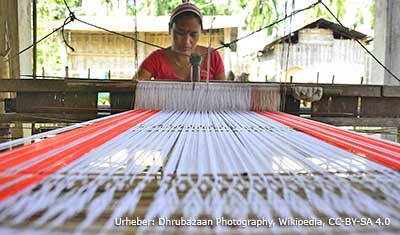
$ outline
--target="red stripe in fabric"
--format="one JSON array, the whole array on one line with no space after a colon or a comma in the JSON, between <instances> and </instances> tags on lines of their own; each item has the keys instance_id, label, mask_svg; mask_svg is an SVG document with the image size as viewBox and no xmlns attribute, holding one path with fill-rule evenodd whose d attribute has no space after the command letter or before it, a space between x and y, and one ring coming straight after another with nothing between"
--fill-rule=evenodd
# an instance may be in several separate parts
<instances>
[{"instance_id":1,"label":"red stripe in fabric","mask_svg":"<svg viewBox=\"0 0 400 235\"><path fill-rule=\"evenodd\" d=\"M36 174L21 180L5 188L0 191L0 202L29 186L38 182L48 176L48 172L54 172L64 167L80 157L113 138L157 113L159 111L156 110L150 111L130 121L120 125L101 134L78 144L39 163L27 169L24 169L24 172L32 172ZM21 176L21 172L18 172L2 179L0 185L7 183ZM46 174L40 174L45 170Z\"/></svg>"},{"instance_id":2,"label":"red stripe in fabric","mask_svg":"<svg viewBox=\"0 0 400 235\"><path fill-rule=\"evenodd\" d=\"M72 141L77 139L82 138L94 132L106 127L123 119L129 116L142 113L145 111L143 110L137 110L116 116L115 118L110 118L100 122L87 126L72 130L68 132L63 133L54 137L46 139L40 142L34 143L20 147L10 151L5 152L0 155L0 172L5 170L32 159L44 153L56 148L59 148L66 145Z\"/></svg>"},{"instance_id":3,"label":"red stripe in fabric","mask_svg":"<svg viewBox=\"0 0 400 235\"><path fill-rule=\"evenodd\" d=\"M400 161L396 160L397 156L393 154L388 154L387 152L377 151L373 151L369 148L368 150L365 146L357 143L354 139L349 141L349 140L339 136L337 133L330 132L330 131L303 123L296 122L287 118L275 114L270 112L256 112L262 115L272 119L290 127L294 128L314 137L325 141L331 144L346 150L352 152L389 167L397 170L400 169Z\"/></svg>"},{"instance_id":4,"label":"red stripe in fabric","mask_svg":"<svg viewBox=\"0 0 400 235\"><path fill-rule=\"evenodd\" d=\"M332 137L346 142L353 145L358 146L374 153L379 154L390 156L391 159L398 160L400 163L400 152L393 151L385 148L375 146L375 145L355 139L346 135L342 135L339 133L333 132L322 127L320 127L308 124L305 123L300 120L296 120L289 117L281 116L282 115L277 115L277 116L295 124L309 128L314 131L316 131ZM275 113L271 113L271 115L276 115Z\"/></svg>"},{"instance_id":5,"label":"red stripe in fabric","mask_svg":"<svg viewBox=\"0 0 400 235\"><path fill-rule=\"evenodd\" d=\"M396 152L400 152L400 145L398 145L384 141L367 137L348 131L336 128L336 127L326 124L307 119L284 113L280 112L272 112L275 114L280 115L294 119L311 125L320 127L331 131L342 135L347 136L366 143L372 144L376 146L380 147Z\"/></svg>"},{"instance_id":6,"label":"red stripe in fabric","mask_svg":"<svg viewBox=\"0 0 400 235\"><path fill-rule=\"evenodd\" d=\"M17 172L13 172L14 174L0 179L0 185L10 181L11 177L15 177L15 173L21 173L19 172L30 173L34 174L40 172L45 169L51 172L51 170L46 169L49 165L56 165L60 163L54 161L61 158L61 160L66 160L61 157L69 155L67 154L72 152L72 156L83 149L87 148L91 143L99 141L97 140L106 138L110 134L117 133L123 127L129 126L131 123L129 122L122 125L116 127L98 136L94 136L89 139L82 142L81 143L69 148L62 152L54 155L37 163L36 165L32 166ZM143 117L147 117L151 112L147 112L136 118L132 121L140 120L144 120ZM76 150L77 146L82 146L83 148Z\"/></svg>"}]
</instances>

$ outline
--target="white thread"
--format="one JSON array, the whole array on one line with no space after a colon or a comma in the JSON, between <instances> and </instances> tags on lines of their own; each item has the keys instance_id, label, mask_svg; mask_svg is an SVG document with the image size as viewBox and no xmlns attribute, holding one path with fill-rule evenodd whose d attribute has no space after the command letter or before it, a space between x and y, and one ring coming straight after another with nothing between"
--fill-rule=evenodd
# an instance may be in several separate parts
<instances>
[{"instance_id":1,"label":"white thread","mask_svg":"<svg viewBox=\"0 0 400 235\"><path fill-rule=\"evenodd\" d=\"M366 215L392 218L392 224L396 230L400 225L399 213L396 209L400 202L399 173L299 132L253 112L223 111L204 111L182 112L160 112L96 148L36 185L23 191L0 204L0 220L12 220L16 226L37 213L42 213L40 217L31 222L39 228L57 232L57 227L80 213L85 213L85 220L81 222L76 232L85 232L108 206L113 210L102 231L106 233L112 228L114 218L133 214L146 187L162 169L163 176L158 182L158 189L144 219L151 219L181 214L186 218L198 219L202 214L213 218L230 216L237 219L246 219L251 215L273 217L277 216L306 218L323 216L332 217L343 215L357 217ZM276 227L271 230L276 233L294 232L307 235L307 228L299 229ZM367 191L384 195L383 199L377 200ZM224 226L209 230L219 232L230 230ZM353 231L349 228L338 228L341 232ZM153 231L167 231L169 228L158 228ZM117 193L123 194L119 199L113 199ZM145 233L149 228L140 228L139 232ZM87 137L75 141L81 144ZM95 136L108 129L96 131ZM107 191L95 194L103 188Z\"/></svg>"}]
</instances>

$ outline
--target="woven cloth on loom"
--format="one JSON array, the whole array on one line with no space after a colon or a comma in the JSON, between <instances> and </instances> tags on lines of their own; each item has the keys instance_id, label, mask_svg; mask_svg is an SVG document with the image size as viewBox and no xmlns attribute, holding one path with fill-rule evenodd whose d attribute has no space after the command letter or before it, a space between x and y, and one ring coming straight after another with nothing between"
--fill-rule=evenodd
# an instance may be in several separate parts
<instances>
[{"instance_id":1,"label":"woven cloth on loom","mask_svg":"<svg viewBox=\"0 0 400 235\"><path fill-rule=\"evenodd\" d=\"M299 121L291 120L288 115L270 112L232 111L167 111L155 112L137 110L80 125L71 131L60 130L55 137L36 143L0 153L1 173L0 195L4 195L8 189L32 176L41 178L3 198L0 204L0 234L133 234L178 234L208 233L223 234L239 233L282 234L396 234L400 231L400 176L395 167L399 162L400 148L398 144L347 134L339 134L338 129L328 126L324 127L324 137L331 137L353 146L356 139L360 145L351 152L289 127L290 123L300 126ZM127 218L137 221L136 216L142 220L159 222L160 218L186 222L191 219L212 221L213 226L118 226L118 218ZM335 225L329 225L330 218L369 218L374 224L365 226L359 223ZM377 146L372 154L392 159L391 168L378 164L377 158L368 158L371 151L370 145ZM282 226L284 218L297 222L308 220L315 224L310 226ZM251 221L272 221L259 227L251 226ZM304 121L301 126L309 131L318 127ZM242 225L230 226L224 224L234 220L241 221ZM17 145L21 142L10 142L7 146L1 145L0 149ZM20 159L20 153L30 157ZM382 225L375 224L379 220L386 224Z\"/></svg>"},{"instance_id":2,"label":"woven cloth on loom","mask_svg":"<svg viewBox=\"0 0 400 235\"><path fill-rule=\"evenodd\" d=\"M141 81L137 84L135 96L135 109L156 109L172 111L172 110L195 111L278 111L280 106L280 85L269 85L245 83L219 82L208 83L200 82L193 83L189 82L181 82Z\"/></svg>"}]
</instances>

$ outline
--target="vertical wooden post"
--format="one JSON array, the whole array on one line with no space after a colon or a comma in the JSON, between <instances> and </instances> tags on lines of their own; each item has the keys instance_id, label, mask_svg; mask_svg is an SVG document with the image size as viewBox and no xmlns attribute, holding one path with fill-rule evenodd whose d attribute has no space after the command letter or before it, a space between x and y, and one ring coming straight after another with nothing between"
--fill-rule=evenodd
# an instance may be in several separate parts
<instances>
[{"instance_id":1,"label":"vertical wooden post","mask_svg":"<svg viewBox=\"0 0 400 235\"><path fill-rule=\"evenodd\" d=\"M400 143L400 128L397 128L397 142Z\"/></svg>"},{"instance_id":2,"label":"vertical wooden post","mask_svg":"<svg viewBox=\"0 0 400 235\"><path fill-rule=\"evenodd\" d=\"M0 50L0 54L7 56L8 47L10 50L8 65L2 62L0 64L2 68L0 72L4 75L5 71L3 70L8 70L9 78L14 79L20 79L20 60L21 56L12 56L20 50L20 37L19 33L26 29L23 24L19 24L18 18L18 14L19 4L24 1L8 0L0 0ZM7 68L3 67L7 66ZM29 28L30 31L30 25Z\"/></svg>"},{"instance_id":3,"label":"vertical wooden post","mask_svg":"<svg viewBox=\"0 0 400 235\"><path fill-rule=\"evenodd\" d=\"M138 39L139 33L138 35L137 20L137 2L138 1L134 0L134 36L135 40L134 41L135 61L135 76L133 79L137 80L138 78L138 70L139 66L138 61L139 60L138 55ZM108 78L110 81L110 72Z\"/></svg>"},{"instance_id":4,"label":"vertical wooden post","mask_svg":"<svg viewBox=\"0 0 400 235\"><path fill-rule=\"evenodd\" d=\"M32 21L33 33L32 37L33 41L33 45L32 64L32 73L33 79L36 79L37 63L37 48L36 44L37 40L37 0L32 0Z\"/></svg>"},{"instance_id":5,"label":"vertical wooden post","mask_svg":"<svg viewBox=\"0 0 400 235\"><path fill-rule=\"evenodd\" d=\"M319 81L319 72L317 72L317 80L316 82L318 85Z\"/></svg>"},{"instance_id":6,"label":"vertical wooden post","mask_svg":"<svg viewBox=\"0 0 400 235\"><path fill-rule=\"evenodd\" d=\"M334 84L335 80L335 75L333 75L332 78L332 84Z\"/></svg>"},{"instance_id":7,"label":"vertical wooden post","mask_svg":"<svg viewBox=\"0 0 400 235\"><path fill-rule=\"evenodd\" d=\"M65 79L68 79L69 77L69 70L68 66L65 66Z\"/></svg>"}]
</instances>

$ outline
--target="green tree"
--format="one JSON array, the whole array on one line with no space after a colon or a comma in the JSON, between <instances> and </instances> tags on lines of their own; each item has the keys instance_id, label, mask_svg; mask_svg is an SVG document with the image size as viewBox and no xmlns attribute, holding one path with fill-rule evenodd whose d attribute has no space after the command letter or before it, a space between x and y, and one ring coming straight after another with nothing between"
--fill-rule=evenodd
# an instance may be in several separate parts
<instances>
[{"instance_id":1,"label":"green tree","mask_svg":"<svg viewBox=\"0 0 400 235\"><path fill-rule=\"evenodd\" d=\"M145 0L141 8L147 13L145 14L154 16L169 15L174 8L179 5L183 1L179 0L161 1L149 0ZM221 15L232 14L233 9L231 9L231 4L232 0L221 1L226 4L221 4L217 6L217 3L213 4L210 0L193 0L189 1L195 4L201 8L204 15ZM128 1L133 3L133 0Z\"/></svg>"},{"instance_id":2,"label":"green tree","mask_svg":"<svg viewBox=\"0 0 400 235\"><path fill-rule=\"evenodd\" d=\"M252 31L270 24L278 19L280 15L279 10L278 4L278 0L258 0L252 1L240 0L240 4L241 8L247 12L247 15L245 20L247 24ZM268 28L268 34L272 34L275 28Z\"/></svg>"},{"instance_id":3,"label":"green tree","mask_svg":"<svg viewBox=\"0 0 400 235\"><path fill-rule=\"evenodd\" d=\"M338 19L342 19L346 12L346 4L347 0L329 0L329 2L325 0L324 2L332 11L336 16ZM330 20L334 20L334 19L330 13L325 9L325 7L320 4L318 6L311 11L311 17L316 18L324 17Z\"/></svg>"},{"instance_id":4,"label":"green tree","mask_svg":"<svg viewBox=\"0 0 400 235\"><path fill-rule=\"evenodd\" d=\"M284 16L284 4L287 3L289 4L293 1L287 0L256 0L252 1L244 0L238 0L242 9L247 13L246 19L246 23L249 28L254 31L255 30L270 24ZM367 1L364 1L358 4L356 9L351 9L356 12L356 15L352 25L355 28L360 25L365 24L366 17L371 18L370 25L373 29L374 24L375 6L375 0L371 0ZM349 4L352 0L323 0L323 1L335 15L340 20L342 20L347 12ZM334 18L325 8L322 4L318 4L315 8L306 11L305 16L306 20L314 19L323 17L334 22L336 22ZM277 25L273 28L269 28L266 32L270 35L277 31L276 29L282 25ZM317 2L316 0L310 0L306 2L310 4ZM292 9L287 9L287 14L289 14ZM369 9L369 12L366 12L365 9Z\"/></svg>"},{"instance_id":5,"label":"green tree","mask_svg":"<svg viewBox=\"0 0 400 235\"><path fill-rule=\"evenodd\" d=\"M67 9L64 4L64 0L38 0L37 3L37 18L38 22L37 35L38 40L42 38L49 33L53 31L55 27L49 22L53 22L56 20L61 20L66 19L69 13ZM37 49L37 66L39 69L43 67L47 71L61 71L61 64L60 41L61 36L54 34L45 40L38 44ZM81 0L68 0L69 7L73 10L78 9L81 4ZM76 14L80 14L77 10ZM58 27L59 25L55 26Z\"/></svg>"},{"instance_id":6,"label":"green tree","mask_svg":"<svg viewBox=\"0 0 400 235\"><path fill-rule=\"evenodd\" d=\"M372 29L374 29L375 25L375 17L376 19L375 15L376 7L376 3L375 1L377 0L373 0L371 4L370 5L369 12L371 16L370 23Z\"/></svg>"}]
</instances>

